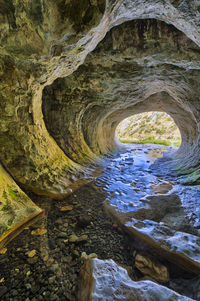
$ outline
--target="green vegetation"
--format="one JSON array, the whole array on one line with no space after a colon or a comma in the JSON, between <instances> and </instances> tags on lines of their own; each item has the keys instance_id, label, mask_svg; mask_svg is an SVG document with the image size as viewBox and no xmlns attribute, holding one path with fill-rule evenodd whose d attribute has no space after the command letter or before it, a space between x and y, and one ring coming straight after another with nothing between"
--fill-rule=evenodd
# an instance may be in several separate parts
<instances>
[{"instance_id":1,"label":"green vegetation","mask_svg":"<svg viewBox=\"0 0 200 301\"><path fill-rule=\"evenodd\" d=\"M10 196L13 200L17 200L18 199L17 195L17 191L14 191L13 188L12 190L10 186L8 186L8 192Z\"/></svg>"},{"instance_id":2,"label":"green vegetation","mask_svg":"<svg viewBox=\"0 0 200 301\"><path fill-rule=\"evenodd\" d=\"M142 139L134 140L129 140L121 138L119 138L119 141L123 143L127 143L140 144L159 144L169 146L173 145L174 146L179 147L181 144L181 140L180 142L176 141L177 142L171 141L172 142L165 140L159 139L155 139L157 138L150 136L152 137Z\"/></svg>"},{"instance_id":3,"label":"green vegetation","mask_svg":"<svg viewBox=\"0 0 200 301\"><path fill-rule=\"evenodd\" d=\"M123 143L146 144L159 144L163 145L170 146L180 147L181 143L181 138L180 133L176 125L173 120L170 116L163 112L149 112L135 115L128 118L122 121L119 125L116 130L116 134L119 141Z\"/></svg>"}]
</instances>

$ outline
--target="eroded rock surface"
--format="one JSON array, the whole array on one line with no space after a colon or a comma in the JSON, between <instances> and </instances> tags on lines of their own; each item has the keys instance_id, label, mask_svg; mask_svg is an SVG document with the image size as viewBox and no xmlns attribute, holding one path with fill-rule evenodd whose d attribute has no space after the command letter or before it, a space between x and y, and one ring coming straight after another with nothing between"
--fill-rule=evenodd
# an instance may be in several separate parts
<instances>
[{"instance_id":1,"label":"eroded rock surface","mask_svg":"<svg viewBox=\"0 0 200 301\"><path fill-rule=\"evenodd\" d=\"M87 261L81 270L80 277L79 295L78 298L79 301L84 301L93 300L91 301L104 300L110 301L119 300L136 300L140 301L147 300L161 300L159 301L180 300L193 300L187 297L182 296L167 288L150 281L140 281L136 282L130 279L126 270L118 265L112 260L100 260L96 258Z\"/></svg>"},{"instance_id":2,"label":"eroded rock surface","mask_svg":"<svg viewBox=\"0 0 200 301\"><path fill-rule=\"evenodd\" d=\"M200 272L200 241L199 232L200 220L199 201L197 191L199 191L199 186L192 187L186 186L182 186L176 183L176 178L171 177L170 184L169 179L157 177L151 169L150 165L157 158L152 158L153 156L157 157L159 151L164 153L170 147L156 147L150 146L129 145L119 152L115 153L112 158L105 162L104 174L100 178L105 184L105 189L108 194L105 206L108 213L120 226L131 234L133 240L137 237L146 244L146 248L153 248L152 252L161 256L187 270L199 274ZM153 186L160 187L158 186L168 187L166 194L159 194L151 188Z\"/></svg>"},{"instance_id":3,"label":"eroded rock surface","mask_svg":"<svg viewBox=\"0 0 200 301\"><path fill-rule=\"evenodd\" d=\"M137 254L135 258L135 264L136 268L140 270L144 275L149 276L159 282L164 283L169 281L169 273L167 267L162 264L154 259L148 256L145 256L141 254Z\"/></svg>"},{"instance_id":4,"label":"eroded rock surface","mask_svg":"<svg viewBox=\"0 0 200 301\"><path fill-rule=\"evenodd\" d=\"M200 238L196 236L186 233L176 231L168 227L161 223L157 223L151 220L140 220L133 219L124 225L135 235L139 237L146 242L157 249L160 253L168 259L186 269L197 274L200 274Z\"/></svg>"}]
</instances>

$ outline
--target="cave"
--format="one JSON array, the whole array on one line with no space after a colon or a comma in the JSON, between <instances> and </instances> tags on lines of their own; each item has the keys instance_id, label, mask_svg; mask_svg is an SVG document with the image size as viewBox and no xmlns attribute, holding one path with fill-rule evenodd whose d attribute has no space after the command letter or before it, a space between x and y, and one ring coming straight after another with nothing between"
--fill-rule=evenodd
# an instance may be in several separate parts
<instances>
[{"instance_id":1,"label":"cave","mask_svg":"<svg viewBox=\"0 0 200 301\"><path fill-rule=\"evenodd\" d=\"M121 293L126 300L154 300L200 300L200 208L199 204L200 190L200 105L199 94L200 47L199 2L194 0L142 0L118 0L44 1L28 0L24 2L0 0L1 43L0 56L0 93L1 97L0 140L0 262L2 269L0 276L0 300L78 300L82 301L97 300L120 300ZM130 116L152 111L164 112L172 118L180 131L181 143L179 148L143 145L121 146L115 138L116 129L120 122ZM103 274L113 280L112 289L108 290L109 281L101 283ZM38 268L43 273L38 278ZM73 276L65 276L69 270Z\"/></svg>"},{"instance_id":2,"label":"cave","mask_svg":"<svg viewBox=\"0 0 200 301\"><path fill-rule=\"evenodd\" d=\"M129 117L124 119L120 122L116 128L115 133L115 139L118 143L149 144L158 144L170 146L170 145L178 148L181 144L181 135L179 130L172 117L164 112L155 112L149 111L151 112L146 112L129 116Z\"/></svg>"}]
</instances>

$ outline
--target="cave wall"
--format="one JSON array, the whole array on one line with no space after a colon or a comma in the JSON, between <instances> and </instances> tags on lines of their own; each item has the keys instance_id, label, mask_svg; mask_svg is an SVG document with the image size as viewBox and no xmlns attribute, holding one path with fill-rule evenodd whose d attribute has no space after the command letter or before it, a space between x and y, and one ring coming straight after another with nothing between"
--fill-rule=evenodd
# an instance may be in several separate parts
<instances>
[{"instance_id":1,"label":"cave wall","mask_svg":"<svg viewBox=\"0 0 200 301\"><path fill-rule=\"evenodd\" d=\"M23 189L27 189L37 194L60 198L71 192L79 179L86 177L91 171L86 165L100 155L115 147L113 137L116 126L124 118L139 111L164 110L172 116L179 127L183 138L183 143L173 162L173 168L180 174L194 174L198 180L199 168L199 124L200 120L199 89L199 48L200 44L199 1L145 0L141 1L133 0L118 1L114 0L49 1L43 0L36 1L0 0L1 45L0 52L0 109L1 113L0 124L0 160L3 166L1 173L6 172ZM1 198L5 204L7 198Z\"/></svg>"},{"instance_id":2,"label":"cave wall","mask_svg":"<svg viewBox=\"0 0 200 301\"><path fill-rule=\"evenodd\" d=\"M193 113L193 107L196 107L196 98L198 94L198 71L191 65L200 60L198 46L173 26L153 19L140 20L142 19L127 22L113 28L99 44L94 51L89 54L83 64L70 76L57 80L51 85L45 88L43 94L43 111L48 131L65 153L74 161L81 164L88 161L92 153L100 155L116 147L114 137L116 127L120 121L131 115L151 110L165 111L173 117L181 132L183 142L181 148L176 155L187 160L185 155L198 144L198 121Z\"/></svg>"}]
</instances>

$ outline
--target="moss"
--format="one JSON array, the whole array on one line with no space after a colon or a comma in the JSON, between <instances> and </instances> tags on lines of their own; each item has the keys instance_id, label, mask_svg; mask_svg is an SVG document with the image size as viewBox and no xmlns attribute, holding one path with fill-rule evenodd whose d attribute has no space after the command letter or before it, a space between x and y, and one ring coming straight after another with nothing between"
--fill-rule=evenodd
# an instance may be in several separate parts
<instances>
[{"instance_id":1,"label":"moss","mask_svg":"<svg viewBox=\"0 0 200 301\"><path fill-rule=\"evenodd\" d=\"M13 200L17 200L18 198L18 191L15 190L15 192L9 185L8 188L8 193Z\"/></svg>"},{"instance_id":2,"label":"moss","mask_svg":"<svg viewBox=\"0 0 200 301\"><path fill-rule=\"evenodd\" d=\"M12 213L13 211L13 210L10 200L8 200L6 192L4 190L3 195L4 200L5 198L5 203L2 208L1 211L9 213Z\"/></svg>"},{"instance_id":3,"label":"moss","mask_svg":"<svg viewBox=\"0 0 200 301\"><path fill-rule=\"evenodd\" d=\"M73 53L77 53L83 51L85 48L82 46L77 46L73 49L72 50L71 52Z\"/></svg>"},{"instance_id":4,"label":"moss","mask_svg":"<svg viewBox=\"0 0 200 301\"><path fill-rule=\"evenodd\" d=\"M0 236L2 236L7 230L8 229L6 224L0 224Z\"/></svg>"}]
</instances>

